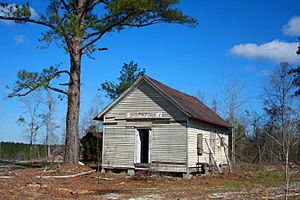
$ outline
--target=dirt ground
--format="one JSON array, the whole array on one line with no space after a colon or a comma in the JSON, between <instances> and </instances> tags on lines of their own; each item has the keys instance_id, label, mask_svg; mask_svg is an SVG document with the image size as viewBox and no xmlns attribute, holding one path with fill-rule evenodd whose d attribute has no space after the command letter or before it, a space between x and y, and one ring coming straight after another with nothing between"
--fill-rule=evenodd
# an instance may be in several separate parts
<instances>
[{"instance_id":1,"label":"dirt ground","mask_svg":"<svg viewBox=\"0 0 300 200\"><path fill-rule=\"evenodd\" d=\"M72 175L93 170L89 167L85 166L54 166L50 167L32 168L19 169L17 166L8 166L0 168L0 199L99 199L116 199L144 200L159 199L283 199L283 193L282 187L283 175L279 168L261 166L257 167L252 167L248 172L237 172L233 174L225 174L206 177L193 177L189 179L167 176L151 176L138 174L132 177L124 173L117 174L113 173L108 173L102 174L95 171L81 176L65 178L52 178L52 176L59 176ZM291 178L290 199L300 199L300 173L298 169L293 169L293 174Z\"/></svg>"}]
</instances>

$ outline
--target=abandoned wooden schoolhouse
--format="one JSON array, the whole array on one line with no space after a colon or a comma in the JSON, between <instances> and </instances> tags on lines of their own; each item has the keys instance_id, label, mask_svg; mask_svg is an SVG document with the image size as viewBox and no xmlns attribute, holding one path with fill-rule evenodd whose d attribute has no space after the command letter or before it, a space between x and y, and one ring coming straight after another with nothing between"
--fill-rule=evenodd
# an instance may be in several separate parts
<instances>
[{"instance_id":1,"label":"abandoned wooden schoolhouse","mask_svg":"<svg viewBox=\"0 0 300 200\"><path fill-rule=\"evenodd\" d=\"M224 120L195 97L186 94L171 88L147 76L143 75L128 89L120 96L104 109L95 119L103 121L102 167L104 170L119 169L127 169L129 173L133 173L138 170L151 170L161 172L179 172L189 176L190 173L201 172L209 166L217 167L220 171L220 166L228 164L229 160L227 155L228 151L228 136L231 132L231 127L229 123Z\"/></svg>"}]
</instances>

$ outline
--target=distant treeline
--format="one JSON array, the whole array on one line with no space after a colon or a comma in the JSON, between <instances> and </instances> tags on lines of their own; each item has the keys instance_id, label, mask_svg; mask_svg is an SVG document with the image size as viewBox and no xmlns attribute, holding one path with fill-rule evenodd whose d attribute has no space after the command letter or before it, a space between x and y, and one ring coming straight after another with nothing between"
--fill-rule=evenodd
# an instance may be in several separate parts
<instances>
[{"instance_id":1,"label":"distant treeline","mask_svg":"<svg viewBox=\"0 0 300 200\"><path fill-rule=\"evenodd\" d=\"M28 144L23 143L7 142L0 142L0 160L29 160L30 158L30 145ZM46 153L47 149L45 145L41 144L36 144L38 145L33 145L31 146L32 152L31 159L39 159L46 158ZM51 152L53 151L62 145L51 145Z\"/></svg>"}]
</instances>

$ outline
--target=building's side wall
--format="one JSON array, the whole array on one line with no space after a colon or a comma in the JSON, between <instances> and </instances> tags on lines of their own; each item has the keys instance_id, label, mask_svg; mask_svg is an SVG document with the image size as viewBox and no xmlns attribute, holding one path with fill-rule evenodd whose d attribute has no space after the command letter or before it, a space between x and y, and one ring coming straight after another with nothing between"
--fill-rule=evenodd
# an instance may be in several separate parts
<instances>
[{"instance_id":1,"label":"building's side wall","mask_svg":"<svg viewBox=\"0 0 300 200\"><path fill-rule=\"evenodd\" d=\"M135 134L135 128L151 128L152 134L152 142L151 161L154 162L154 170L162 171L169 171L176 168L176 171L186 171L187 151L187 145L186 136L187 132L186 125L186 116L163 96L146 83L142 82L139 86L121 101L110 111L105 115L103 155L103 168L134 168ZM159 121L153 122L153 120L143 121L131 121L126 119L126 113L131 112L162 112L162 118L170 119L171 123L160 123Z\"/></svg>"},{"instance_id":2,"label":"building's side wall","mask_svg":"<svg viewBox=\"0 0 300 200\"><path fill-rule=\"evenodd\" d=\"M220 137L219 137L217 135L216 142L216 147L215 156L216 160L222 164L227 164L227 161L225 153L224 148L224 146L221 146L221 141L220 136L221 137L225 138L224 139L224 143L228 146L228 135L226 134L219 133ZM226 147L225 148L227 150L227 154L228 156L228 151Z\"/></svg>"},{"instance_id":3,"label":"building's side wall","mask_svg":"<svg viewBox=\"0 0 300 200\"><path fill-rule=\"evenodd\" d=\"M220 139L216 132L219 133L220 137L224 137L225 139L224 140L227 145L228 143L228 136L224 134L229 132L228 131L228 130L221 129L217 127L208 125L192 119L189 119L188 122L188 167L196 167L197 162L198 163L209 163L210 161L209 149L206 140L215 152L215 157L220 163L221 164L225 164L227 163L225 155L224 148L219 144L221 144ZM199 156L197 154L197 135L202 133L203 137L203 154Z\"/></svg>"},{"instance_id":4,"label":"building's side wall","mask_svg":"<svg viewBox=\"0 0 300 200\"><path fill-rule=\"evenodd\" d=\"M209 150L205 142L205 140L210 141L210 131L203 129L203 125L195 121L190 119L188 122L188 167L196 167L196 163L209 163ZM197 136L198 134L202 134L203 136L203 154L200 156L197 155Z\"/></svg>"}]
</instances>

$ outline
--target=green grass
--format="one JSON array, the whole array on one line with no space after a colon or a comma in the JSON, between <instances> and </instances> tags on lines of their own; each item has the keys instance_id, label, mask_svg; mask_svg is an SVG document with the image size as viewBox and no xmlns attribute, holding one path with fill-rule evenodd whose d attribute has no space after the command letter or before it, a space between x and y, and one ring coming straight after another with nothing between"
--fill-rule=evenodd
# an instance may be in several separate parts
<instances>
[{"instance_id":1,"label":"green grass","mask_svg":"<svg viewBox=\"0 0 300 200\"><path fill-rule=\"evenodd\" d=\"M225 181L220 185L227 188L231 188L235 190L244 189L252 189L258 186L274 187L278 187L282 185L284 181L284 173L281 171L274 171L270 172L260 172L253 174L248 178L243 178L236 180L231 180ZM291 182L300 180L300 172L298 172L291 175Z\"/></svg>"},{"instance_id":2,"label":"green grass","mask_svg":"<svg viewBox=\"0 0 300 200\"><path fill-rule=\"evenodd\" d=\"M240 188L238 187L243 187L248 183L244 180L229 180L231 181L227 181L223 182L222 186L229 187Z\"/></svg>"},{"instance_id":3,"label":"green grass","mask_svg":"<svg viewBox=\"0 0 300 200\"><path fill-rule=\"evenodd\" d=\"M253 183L265 186L277 187L281 185L283 185L282 184L284 180L284 176L283 172L277 171L273 171L275 172L260 172L256 174L252 175L251 180Z\"/></svg>"}]
</instances>

